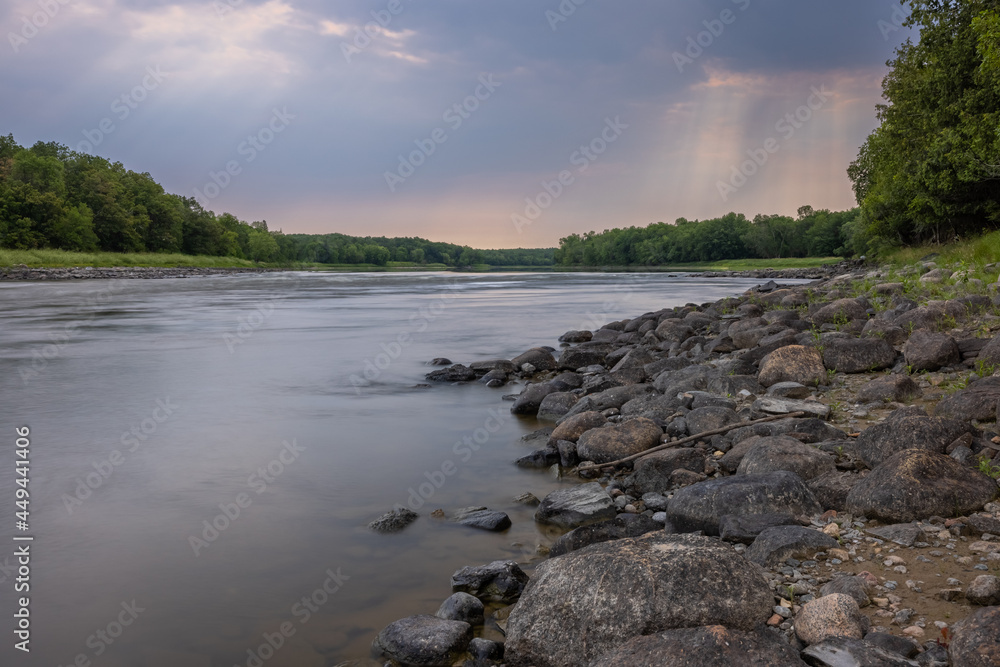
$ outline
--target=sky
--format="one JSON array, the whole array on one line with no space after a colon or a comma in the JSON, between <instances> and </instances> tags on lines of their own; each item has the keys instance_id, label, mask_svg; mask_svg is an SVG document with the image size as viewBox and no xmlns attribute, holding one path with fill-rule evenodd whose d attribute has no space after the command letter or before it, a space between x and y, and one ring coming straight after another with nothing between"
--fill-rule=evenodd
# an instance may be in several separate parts
<instances>
[{"instance_id":1,"label":"sky","mask_svg":"<svg viewBox=\"0 0 1000 667\"><path fill-rule=\"evenodd\" d=\"M168 191L197 198L204 207L291 233L415 236L484 248L551 247L567 234L721 216L728 212L794 215L801 205L839 210L855 206L846 168L877 123L875 109L894 49L911 35L897 0L336 0L5 0L0 9L0 134L12 133L20 145L52 140L150 174Z\"/></svg>"}]
</instances>

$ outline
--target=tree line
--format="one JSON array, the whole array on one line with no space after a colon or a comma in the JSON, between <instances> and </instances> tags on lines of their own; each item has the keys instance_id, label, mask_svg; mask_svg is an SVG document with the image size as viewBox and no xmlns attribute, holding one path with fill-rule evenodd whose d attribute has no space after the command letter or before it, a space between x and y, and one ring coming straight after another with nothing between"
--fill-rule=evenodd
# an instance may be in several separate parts
<instances>
[{"instance_id":1,"label":"tree line","mask_svg":"<svg viewBox=\"0 0 1000 667\"><path fill-rule=\"evenodd\" d=\"M269 230L266 220L246 222L229 213L216 214L203 208L196 199L166 192L149 174L127 170L121 163L74 151L56 142L38 142L28 149L18 145L12 135L0 136L0 247L15 249L51 248L74 251L145 252L237 257L260 262L388 265L389 261L457 267L487 264L494 266L551 266L555 249L519 249L485 250L416 238L356 237L339 234L284 234L279 230Z\"/></svg>"},{"instance_id":2,"label":"tree line","mask_svg":"<svg viewBox=\"0 0 1000 667\"><path fill-rule=\"evenodd\" d=\"M758 258L767 259L814 256L819 257L844 256L851 254L851 239L858 216L858 209L836 212L803 206L796 217L776 215L758 215L751 221L742 213L732 213L705 221L678 219L673 225L660 222L644 227L617 228L598 233L573 234L560 240L560 245L555 254L555 263L565 266L600 266L663 265L736 259Z\"/></svg>"}]
</instances>

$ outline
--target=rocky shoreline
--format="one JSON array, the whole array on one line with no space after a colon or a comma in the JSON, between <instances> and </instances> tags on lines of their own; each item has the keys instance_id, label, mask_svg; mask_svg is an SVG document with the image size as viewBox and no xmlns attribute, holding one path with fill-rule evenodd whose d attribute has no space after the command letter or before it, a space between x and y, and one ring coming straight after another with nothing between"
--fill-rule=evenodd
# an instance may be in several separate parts
<instances>
[{"instance_id":1,"label":"rocky shoreline","mask_svg":"<svg viewBox=\"0 0 1000 667\"><path fill-rule=\"evenodd\" d=\"M372 647L379 660L344 665L495 665L552 667L575 665L904 665L974 667L1000 664L1000 443L996 423L1000 400L1000 267L940 267L929 261L900 271L857 266L807 285L784 287L771 283L719 302L668 309L561 336L562 349L537 347L513 359L447 365L427 376L437 382L479 382L495 388L525 382L510 411L554 424L523 438L536 449L515 463L528 469L558 466L563 476L579 476L582 483L555 491L539 501L527 494L516 500L538 505L534 521L563 532L529 577L513 560L462 568L452 578L454 593L436 613L399 620L380 632ZM505 513L467 507L451 517L478 529L503 530ZM401 530L418 515L401 508L373 522L373 530Z\"/></svg>"},{"instance_id":2,"label":"rocky shoreline","mask_svg":"<svg viewBox=\"0 0 1000 667\"><path fill-rule=\"evenodd\" d=\"M199 276L224 275L243 273L264 273L282 271L286 269L252 268L163 267L78 267L56 268L31 268L23 265L12 267L0 267L0 281L56 281L90 279L151 279L184 278Z\"/></svg>"}]
</instances>

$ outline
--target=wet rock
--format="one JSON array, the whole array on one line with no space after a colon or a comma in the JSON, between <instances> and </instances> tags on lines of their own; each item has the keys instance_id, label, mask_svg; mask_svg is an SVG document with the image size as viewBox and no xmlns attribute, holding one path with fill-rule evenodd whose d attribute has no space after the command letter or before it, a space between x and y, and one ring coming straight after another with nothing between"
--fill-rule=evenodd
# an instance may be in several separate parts
<instances>
[{"instance_id":1,"label":"wet rock","mask_svg":"<svg viewBox=\"0 0 1000 667\"><path fill-rule=\"evenodd\" d=\"M420 615L401 619L384 628L378 635L373 644L373 648L386 656L404 664L422 667L450 667L466 650L473 636L472 626L465 622L446 620L428 615Z\"/></svg>"},{"instance_id":2,"label":"wet rock","mask_svg":"<svg viewBox=\"0 0 1000 667\"><path fill-rule=\"evenodd\" d=\"M419 517L417 513L406 508L397 508L382 515L367 525L369 528L380 533L393 533L401 531Z\"/></svg>"},{"instance_id":3,"label":"wet rock","mask_svg":"<svg viewBox=\"0 0 1000 667\"><path fill-rule=\"evenodd\" d=\"M550 551L550 557L556 557L601 542L640 536L650 532L663 530L663 525L646 516L638 514L620 514L613 519L577 528L563 535L555 541Z\"/></svg>"},{"instance_id":4,"label":"wet rock","mask_svg":"<svg viewBox=\"0 0 1000 667\"><path fill-rule=\"evenodd\" d=\"M556 427L552 433L551 438L555 440L564 440L575 442L587 431L591 429L603 426L608 420L598 411L589 411L577 414L558 422Z\"/></svg>"},{"instance_id":5,"label":"wet rock","mask_svg":"<svg viewBox=\"0 0 1000 667\"><path fill-rule=\"evenodd\" d=\"M549 351L543 348L533 348L511 360L511 362L517 369L521 369L524 364L530 364L538 371L547 371L556 370L558 364Z\"/></svg>"},{"instance_id":6,"label":"wet rock","mask_svg":"<svg viewBox=\"0 0 1000 667\"><path fill-rule=\"evenodd\" d=\"M745 555L748 560L766 568L777 568L789 558L810 557L820 551L840 547L838 542L822 532L801 526L784 525L767 528L762 531L747 550Z\"/></svg>"},{"instance_id":7,"label":"wet rock","mask_svg":"<svg viewBox=\"0 0 1000 667\"><path fill-rule=\"evenodd\" d=\"M851 490L847 500L847 509L852 513L888 522L901 523L938 516L947 517L961 515L978 510L997 496L998 488L994 480L977 471L971 470L945 455L918 449L907 449L892 456L880 464Z\"/></svg>"},{"instance_id":8,"label":"wet rock","mask_svg":"<svg viewBox=\"0 0 1000 667\"><path fill-rule=\"evenodd\" d=\"M848 595L832 594L810 601L804 605L795 619L795 632L797 637L807 644L817 644L831 637L844 637L861 640L869 629L868 619L863 615L854 599Z\"/></svg>"},{"instance_id":9,"label":"wet rock","mask_svg":"<svg viewBox=\"0 0 1000 667\"><path fill-rule=\"evenodd\" d=\"M918 663L866 640L844 637L830 637L820 642L812 645L803 650L802 657L807 660L809 665L816 667L919 667Z\"/></svg>"},{"instance_id":10,"label":"wet rock","mask_svg":"<svg viewBox=\"0 0 1000 667\"><path fill-rule=\"evenodd\" d=\"M457 510L452 518L458 523L462 525L489 531L504 531L512 525L509 517L505 512L489 510L487 507L470 507Z\"/></svg>"},{"instance_id":11,"label":"wet rock","mask_svg":"<svg viewBox=\"0 0 1000 667\"><path fill-rule=\"evenodd\" d=\"M812 316L812 320L815 324L819 325L827 323L846 323L852 320L856 320L867 321L867 306L857 299L844 298L836 300L829 304L821 308Z\"/></svg>"},{"instance_id":12,"label":"wet rock","mask_svg":"<svg viewBox=\"0 0 1000 667\"><path fill-rule=\"evenodd\" d=\"M446 599L435 614L440 619L465 622L473 626L483 625L485 621L483 604L478 598L463 592L456 592Z\"/></svg>"},{"instance_id":13,"label":"wet rock","mask_svg":"<svg viewBox=\"0 0 1000 667\"><path fill-rule=\"evenodd\" d=\"M577 450L577 444L571 441L561 440L555 443L559 454L559 462L563 467L568 468L575 466L579 463L579 456Z\"/></svg>"},{"instance_id":14,"label":"wet rock","mask_svg":"<svg viewBox=\"0 0 1000 667\"><path fill-rule=\"evenodd\" d=\"M530 506L537 506L540 504L540 500L533 494L529 492L521 494L513 499L516 503L525 505Z\"/></svg>"},{"instance_id":15,"label":"wet rock","mask_svg":"<svg viewBox=\"0 0 1000 667\"><path fill-rule=\"evenodd\" d=\"M864 384L858 391L858 400L863 403L884 402L896 401L901 402L920 396L921 392L916 383L907 375L891 374L874 378Z\"/></svg>"},{"instance_id":16,"label":"wet rock","mask_svg":"<svg viewBox=\"0 0 1000 667\"><path fill-rule=\"evenodd\" d=\"M602 347L585 348L579 347L572 347L563 350L556 364L558 368L574 371L577 369L592 365L602 364L609 349Z\"/></svg>"},{"instance_id":17,"label":"wet rock","mask_svg":"<svg viewBox=\"0 0 1000 667\"><path fill-rule=\"evenodd\" d=\"M516 460L515 465L520 468L537 470L546 469L560 462L560 455L558 449L554 447L547 447L542 449L536 450L529 454Z\"/></svg>"},{"instance_id":18,"label":"wet rock","mask_svg":"<svg viewBox=\"0 0 1000 667\"><path fill-rule=\"evenodd\" d=\"M587 431L577 441L577 451L581 459L603 464L639 453L658 445L663 434L662 430L653 420L638 418L621 423Z\"/></svg>"},{"instance_id":19,"label":"wet rock","mask_svg":"<svg viewBox=\"0 0 1000 667\"><path fill-rule=\"evenodd\" d=\"M671 476L677 469L684 469L696 473L701 473L705 466L705 456L696 449L679 447L652 453L636 461L634 465L633 486L638 494L643 494L653 492L666 492L672 488Z\"/></svg>"},{"instance_id":20,"label":"wet rock","mask_svg":"<svg viewBox=\"0 0 1000 667\"><path fill-rule=\"evenodd\" d=\"M549 383L538 383L528 385L517 398L510 409L511 413L517 415L536 415L541 405L542 400L550 394L555 393L556 389Z\"/></svg>"},{"instance_id":21,"label":"wet rock","mask_svg":"<svg viewBox=\"0 0 1000 667\"><path fill-rule=\"evenodd\" d=\"M453 364L452 360L445 358L433 358L429 365L436 366L449 366Z\"/></svg>"},{"instance_id":22,"label":"wet rock","mask_svg":"<svg viewBox=\"0 0 1000 667\"><path fill-rule=\"evenodd\" d=\"M539 667L584 665L642 633L650 634L677 628L719 624L732 629L751 631L769 617L773 596L760 570L718 540L693 535L666 535L659 531L647 536L601 543L541 563L521 599L511 613L507 627L506 660L513 667L532 665Z\"/></svg>"},{"instance_id":23,"label":"wet rock","mask_svg":"<svg viewBox=\"0 0 1000 667\"><path fill-rule=\"evenodd\" d=\"M790 514L780 513L763 514L742 516L727 514L719 517L719 534L722 541L750 545L766 529L778 526L800 526L799 521Z\"/></svg>"},{"instance_id":24,"label":"wet rock","mask_svg":"<svg viewBox=\"0 0 1000 667\"><path fill-rule=\"evenodd\" d=\"M468 667L479 667L483 665L498 664L503 659L504 653L504 647L503 643L477 637L471 641L468 648L468 652L476 662Z\"/></svg>"},{"instance_id":25,"label":"wet rock","mask_svg":"<svg viewBox=\"0 0 1000 667\"><path fill-rule=\"evenodd\" d=\"M864 531L874 536L900 545L906 547L912 546L923 533L915 523L903 523L901 524L894 524L881 527L869 527Z\"/></svg>"},{"instance_id":26,"label":"wet rock","mask_svg":"<svg viewBox=\"0 0 1000 667\"><path fill-rule=\"evenodd\" d=\"M614 518L617 514L613 501L599 483L593 482L553 491L544 498L535 513L535 521L539 523L553 525L566 529L570 529Z\"/></svg>"},{"instance_id":27,"label":"wet rock","mask_svg":"<svg viewBox=\"0 0 1000 667\"><path fill-rule=\"evenodd\" d=\"M762 628L749 631L733 630L718 625L703 627L676 629L650 635L634 637L627 642L592 661L589 667L660 667L667 664L673 667L704 667L714 665L725 665L729 667L803 667L807 665L799 657L796 651L775 633Z\"/></svg>"},{"instance_id":28,"label":"wet rock","mask_svg":"<svg viewBox=\"0 0 1000 667\"><path fill-rule=\"evenodd\" d=\"M707 480L677 491L669 504L667 512L668 518L678 530L685 532L703 531L709 535L717 535L719 530L719 518L727 513L741 516L774 513L790 513L799 517L806 517L823 512L818 503L799 476L786 470L760 475L745 475Z\"/></svg>"},{"instance_id":29,"label":"wet rock","mask_svg":"<svg viewBox=\"0 0 1000 667\"><path fill-rule=\"evenodd\" d=\"M943 453L948 445L969 430L967 425L956 420L922 416L902 416L898 410L886 421L872 426L863 431L856 440L855 453L866 465L873 468L893 455L906 449L919 449L939 453Z\"/></svg>"},{"instance_id":30,"label":"wet rock","mask_svg":"<svg viewBox=\"0 0 1000 667\"><path fill-rule=\"evenodd\" d=\"M876 371L891 367L894 363L897 354L895 349L887 341L876 338L848 338L846 339L831 339L824 342L822 356L824 363L827 368L846 373L859 373Z\"/></svg>"},{"instance_id":31,"label":"wet rock","mask_svg":"<svg viewBox=\"0 0 1000 667\"><path fill-rule=\"evenodd\" d=\"M808 415L822 419L827 419L830 414L830 407L817 401L785 399L766 396L758 399L752 404L752 411L772 415L790 414L796 412L803 412Z\"/></svg>"},{"instance_id":32,"label":"wet rock","mask_svg":"<svg viewBox=\"0 0 1000 667\"><path fill-rule=\"evenodd\" d=\"M989 606L1000 605L1000 578L992 575L979 575L970 583L965 592L965 597L970 603L978 605Z\"/></svg>"},{"instance_id":33,"label":"wet rock","mask_svg":"<svg viewBox=\"0 0 1000 667\"><path fill-rule=\"evenodd\" d=\"M546 395L541 401L537 413L538 420L549 421L556 421L570 411L579 399L575 394L568 392L554 392Z\"/></svg>"},{"instance_id":34,"label":"wet rock","mask_svg":"<svg viewBox=\"0 0 1000 667\"><path fill-rule=\"evenodd\" d=\"M977 420L982 421L995 421L997 405L1000 400L1000 377L989 376L975 381L969 384L967 388L959 391L941 400L934 409L934 415L965 421Z\"/></svg>"},{"instance_id":35,"label":"wet rock","mask_svg":"<svg viewBox=\"0 0 1000 667\"><path fill-rule=\"evenodd\" d=\"M849 492L860 479L858 475L847 472L836 471L826 473L806 481L807 486L813 493L819 503L824 509L842 511L846 508L846 503Z\"/></svg>"},{"instance_id":36,"label":"wet rock","mask_svg":"<svg viewBox=\"0 0 1000 667\"><path fill-rule=\"evenodd\" d=\"M951 641L948 648L948 657L952 660L952 667L994 667L1000 664L1000 605L979 610L951 627Z\"/></svg>"},{"instance_id":37,"label":"wet rock","mask_svg":"<svg viewBox=\"0 0 1000 667\"><path fill-rule=\"evenodd\" d=\"M514 561L497 560L487 565L462 567L452 575L451 584L454 591L467 593L483 601L511 604L517 600L528 581L528 577Z\"/></svg>"},{"instance_id":38,"label":"wet rock","mask_svg":"<svg viewBox=\"0 0 1000 667\"><path fill-rule=\"evenodd\" d=\"M503 359L498 359L494 360L488 360L469 363L469 367L478 374L484 374L495 371L507 375L516 373L518 369L511 361Z\"/></svg>"},{"instance_id":39,"label":"wet rock","mask_svg":"<svg viewBox=\"0 0 1000 667\"><path fill-rule=\"evenodd\" d=\"M933 371L958 363L961 359L961 355L957 345L952 337L945 334L933 332L921 329L913 332L904 346L903 351L906 363L915 370L924 370Z\"/></svg>"},{"instance_id":40,"label":"wet rock","mask_svg":"<svg viewBox=\"0 0 1000 667\"><path fill-rule=\"evenodd\" d=\"M870 595L870 587L868 581L862 577L848 575L840 576L835 576L820 588L820 597L836 593L839 594L847 595L854 599L859 608L863 608L871 604Z\"/></svg>"},{"instance_id":41,"label":"wet rock","mask_svg":"<svg viewBox=\"0 0 1000 667\"><path fill-rule=\"evenodd\" d=\"M425 379L435 382L441 382L448 383L472 381L476 379L476 375L475 371L468 367L461 364L456 364L449 367L432 372L425 375Z\"/></svg>"},{"instance_id":42,"label":"wet rock","mask_svg":"<svg viewBox=\"0 0 1000 667\"><path fill-rule=\"evenodd\" d=\"M742 421L734 410L724 407L713 406L694 409L685 415L689 433L693 435L723 427L732 424L736 424Z\"/></svg>"},{"instance_id":43,"label":"wet rock","mask_svg":"<svg viewBox=\"0 0 1000 667\"><path fill-rule=\"evenodd\" d=\"M585 331L568 331L558 338L559 342L572 343L576 343L587 342L591 340L593 336L592 332L584 330Z\"/></svg>"},{"instance_id":44,"label":"wet rock","mask_svg":"<svg viewBox=\"0 0 1000 667\"><path fill-rule=\"evenodd\" d=\"M822 356L816 349L799 345L789 345L771 352L761 361L758 380L762 386L768 387L779 382L795 382L805 385L817 385L826 378L826 371Z\"/></svg>"},{"instance_id":45,"label":"wet rock","mask_svg":"<svg viewBox=\"0 0 1000 667\"><path fill-rule=\"evenodd\" d=\"M737 470L737 475L760 474L781 470L794 472L805 481L821 475L835 472L834 457L815 448L787 436L780 436L773 438L763 438L747 451Z\"/></svg>"}]
</instances>

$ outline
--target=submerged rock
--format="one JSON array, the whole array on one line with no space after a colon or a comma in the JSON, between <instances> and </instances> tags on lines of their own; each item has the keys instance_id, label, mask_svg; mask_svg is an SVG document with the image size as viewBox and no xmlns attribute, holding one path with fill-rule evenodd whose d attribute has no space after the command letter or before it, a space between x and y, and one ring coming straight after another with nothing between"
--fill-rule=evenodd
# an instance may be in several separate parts
<instances>
[{"instance_id":1,"label":"submerged rock","mask_svg":"<svg viewBox=\"0 0 1000 667\"><path fill-rule=\"evenodd\" d=\"M498 560L487 565L463 567L452 575L451 584L454 591L464 592L484 601L510 604L516 601L521 594L529 578L515 562Z\"/></svg>"},{"instance_id":2,"label":"submerged rock","mask_svg":"<svg viewBox=\"0 0 1000 667\"><path fill-rule=\"evenodd\" d=\"M377 532L384 533L392 533L401 531L419 517L417 513L406 508L397 508L382 515L367 525L369 528Z\"/></svg>"},{"instance_id":3,"label":"submerged rock","mask_svg":"<svg viewBox=\"0 0 1000 667\"><path fill-rule=\"evenodd\" d=\"M450 667L466 650L473 637L472 626L465 622L446 620L431 615L418 615L399 620L382 629L372 645L379 652L399 662L417 667Z\"/></svg>"}]
</instances>

